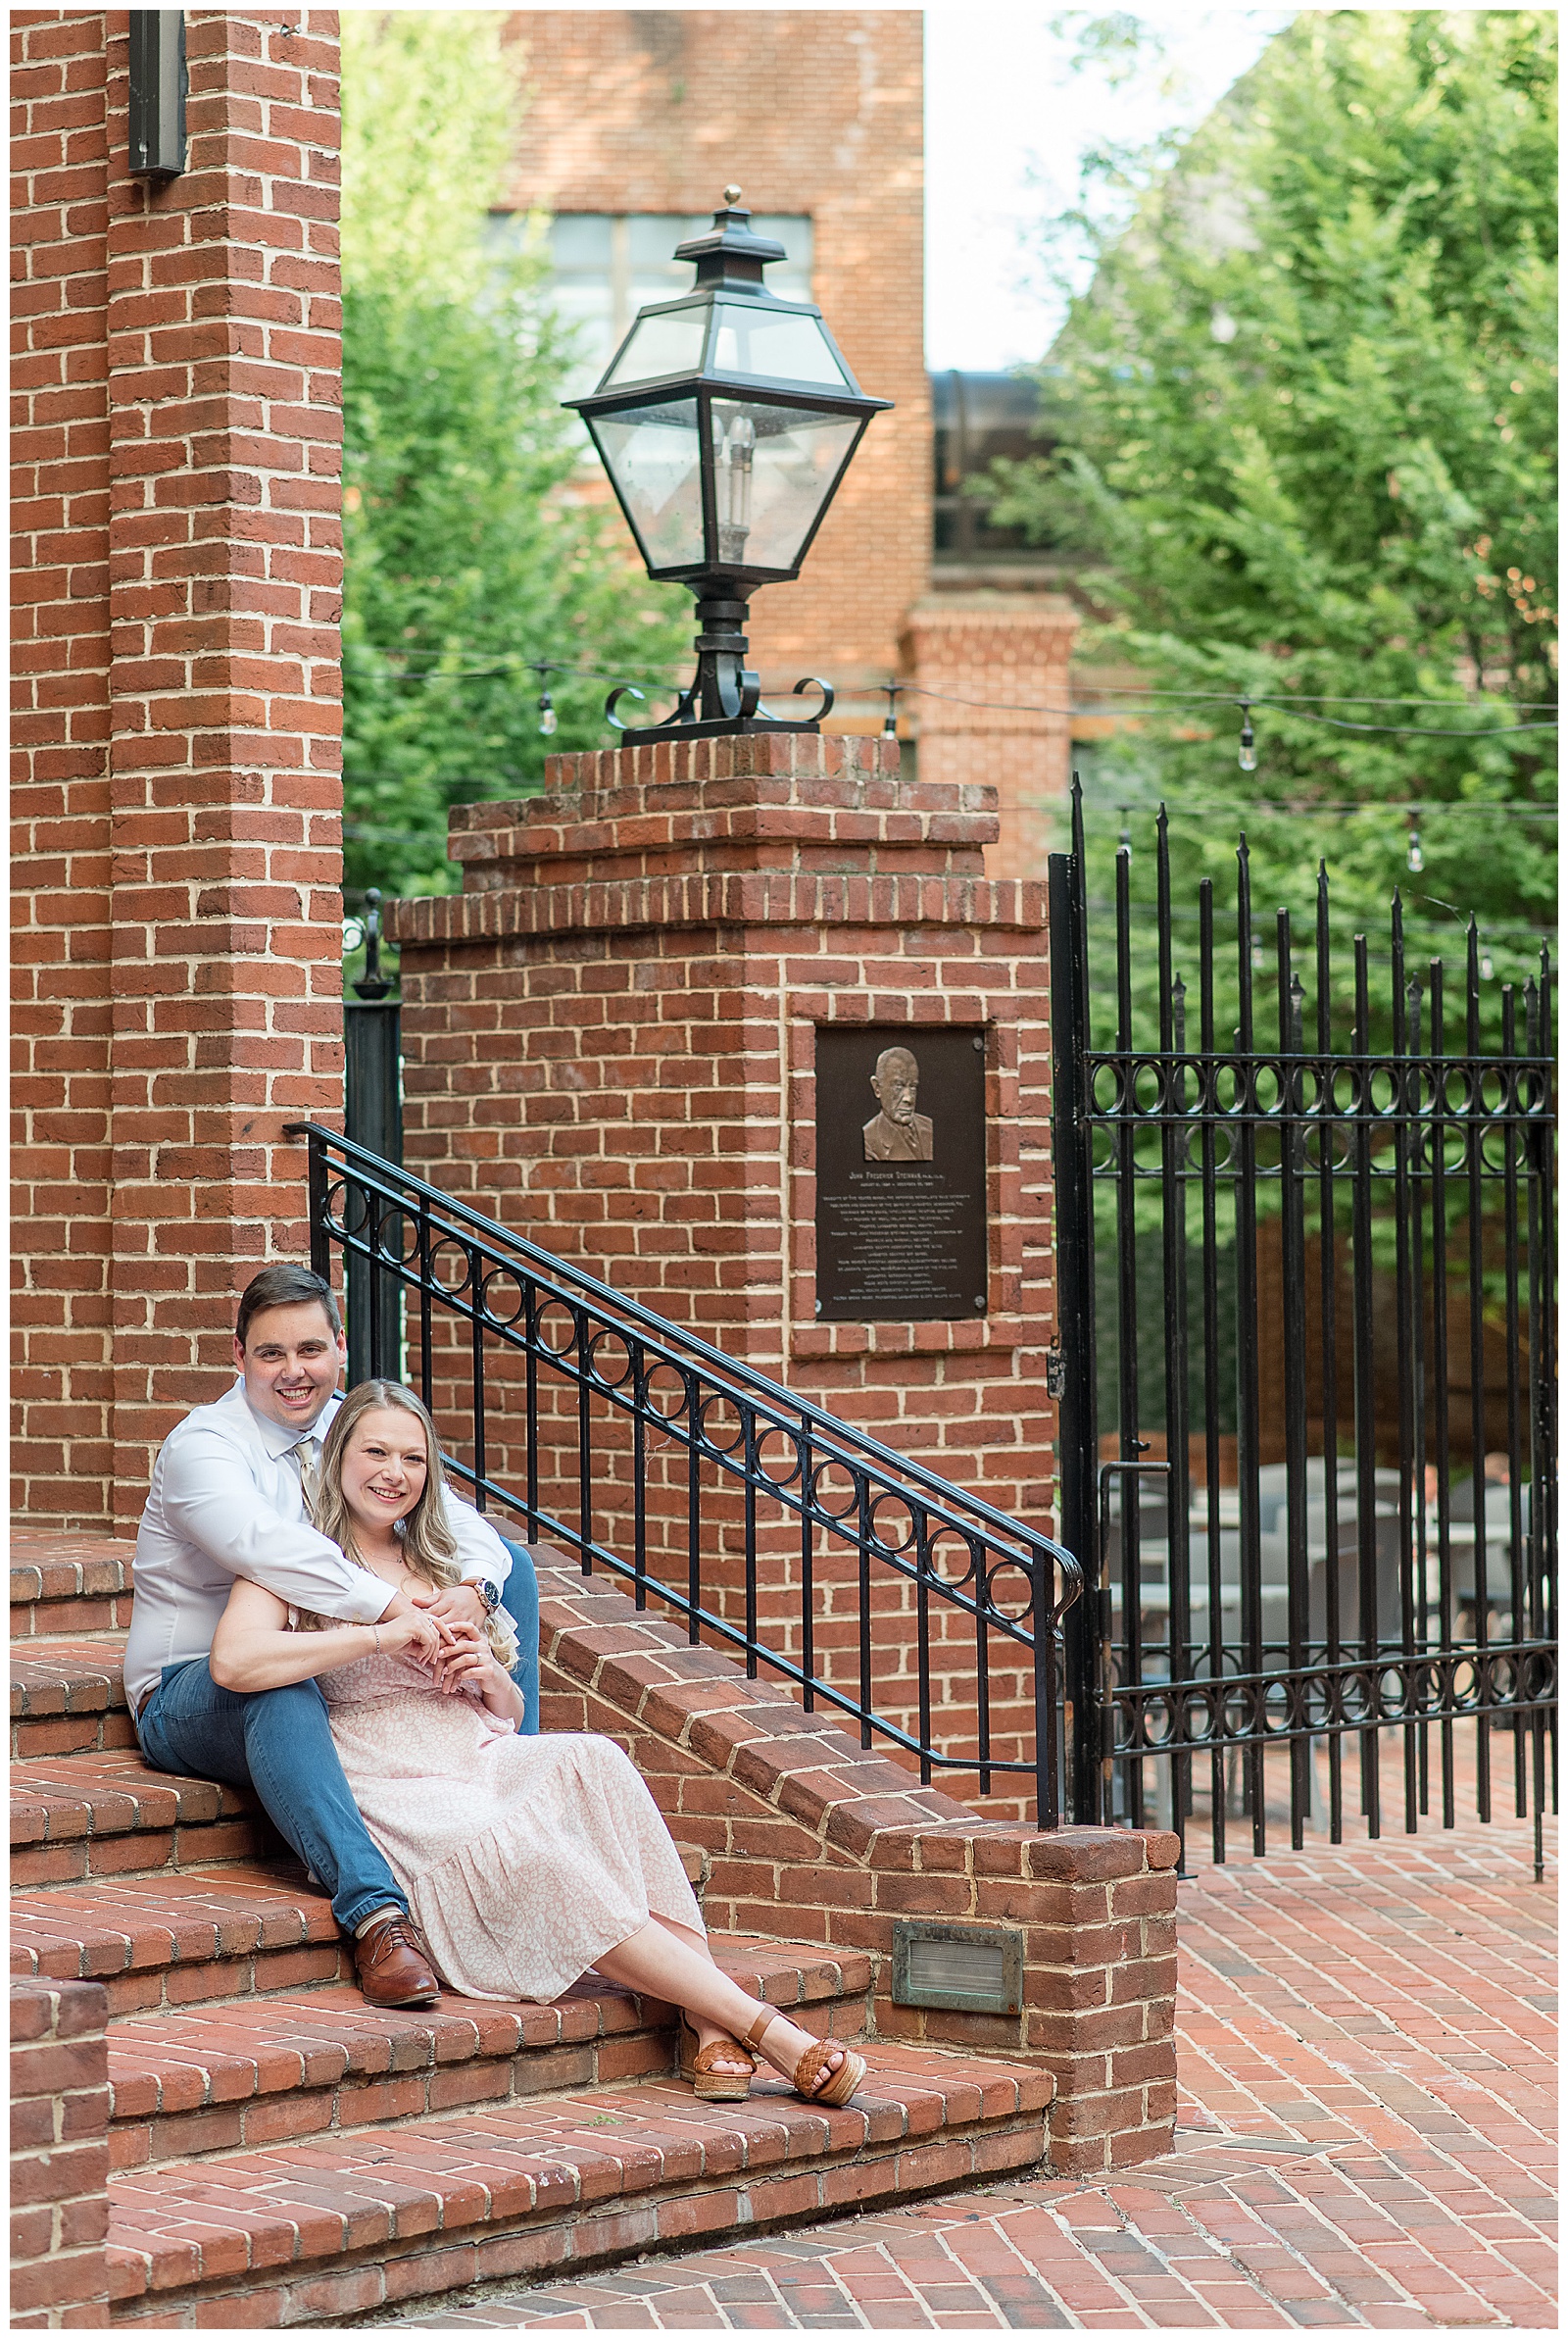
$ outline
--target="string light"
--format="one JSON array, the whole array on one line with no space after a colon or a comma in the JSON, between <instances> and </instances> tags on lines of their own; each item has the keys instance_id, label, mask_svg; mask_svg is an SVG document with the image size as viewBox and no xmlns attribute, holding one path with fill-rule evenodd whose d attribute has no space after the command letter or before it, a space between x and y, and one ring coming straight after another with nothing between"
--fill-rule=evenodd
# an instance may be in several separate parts
<instances>
[{"instance_id":1,"label":"string light","mask_svg":"<svg viewBox=\"0 0 1568 2339\"><path fill-rule=\"evenodd\" d=\"M553 736L558 730L558 716L548 687L541 691L538 701L538 731L545 736Z\"/></svg>"},{"instance_id":2,"label":"string light","mask_svg":"<svg viewBox=\"0 0 1568 2339\"><path fill-rule=\"evenodd\" d=\"M1465 740L1558 728L1557 721L1514 722L1483 728L1360 722L1311 712L1313 704L1356 704L1373 707L1409 705L1439 711L1465 712L1461 702L1367 698L1323 700L1257 694L1244 700L1221 693L1178 692L1129 686L1096 686L1096 703L1055 705L980 700L908 682L877 687L984 711L1061 717L1102 717L1122 711L1100 702L1112 698L1139 698L1191 708L1240 704L1244 712L1244 753L1251 749L1250 709L1259 704L1298 719L1355 732L1385 735L1413 735ZM673 670L625 669L615 673L567 662L527 661L474 669L449 669L420 672L400 665L382 677L399 685L512 679L523 669L542 673L553 672L582 679L624 683L633 673L655 685L677 693L682 684L667 677ZM1552 702L1513 702L1524 713ZM1241 765L1244 770L1256 769L1255 763Z\"/></svg>"},{"instance_id":3,"label":"string light","mask_svg":"<svg viewBox=\"0 0 1568 2339\"><path fill-rule=\"evenodd\" d=\"M1483 979L1490 980L1494 978L1494 967L1489 945L1482 941L1479 971Z\"/></svg>"},{"instance_id":4,"label":"string light","mask_svg":"<svg viewBox=\"0 0 1568 2339\"><path fill-rule=\"evenodd\" d=\"M1408 834L1406 858L1406 867L1413 873L1420 873L1424 868L1424 859L1418 816L1413 812L1408 815Z\"/></svg>"},{"instance_id":5,"label":"string light","mask_svg":"<svg viewBox=\"0 0 1568 2339\"><path fill-rule=\"evenodd\" d=\"M896 740L898 735L897 724L897 698L902 685L891 679L881 686L887 696L888 705L881 735L885 739Z\"/></svg>"},{"instance_id":6,"label":"string light","mask_svg":"<svg viewBox=\"0 0 1568 2339\"><path fill-rule=\"evenodd\" d=\"M1250 713L1250 702L1245 699L1240 702L1242 713L1242 723L1238 759L1240 769L1247 772L1256 771L1257 762Z\"/></svg>"}]
</instances>

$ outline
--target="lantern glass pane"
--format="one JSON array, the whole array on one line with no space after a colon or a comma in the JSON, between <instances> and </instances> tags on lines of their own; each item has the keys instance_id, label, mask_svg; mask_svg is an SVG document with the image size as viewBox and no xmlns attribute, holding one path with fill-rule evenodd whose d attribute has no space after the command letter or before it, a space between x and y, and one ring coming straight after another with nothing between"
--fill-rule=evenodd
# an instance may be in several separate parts
<instances>
[{"instance_id":1,"label":"lantern glass pane","mask_svg":"<svg viewBox=\"0 0 1568 2339\"><path fill-rule=\"evenodd\" d=\"M714 308L714 329L708 366L713 372L843 389L847 378L817 318L766 309L736 302L719 302Z\"/></svg>"},{"instance_id":2,"label":"lantern glass pane","mask_svg":"<svg viewBox=\"0 0 1568 2339\"><path fill-rule=\"evenodd\" d=\"M623 352L600 386L607 387L698 372L707 322L707 305L702 308L645 315L638 321Z\"/></svg>"},{"instance_id":3,"label":"lantern glass pane","mask_svg":"<svg viewBox=\"0 0 1568 2339\"><path fill-rule=\"evenodd\" d=\"M711 409L718 561L725 566L788 570L798 561L809 530L831 495L859 430L858 418L809 413L775 406L714 398Z\"/></svg>"},{"instance_id":4,"label":"lantern glass pane","mask_svg":"<svg viewBox=\"0 0 1568 2339\"><path fill-rule=\"evenodd\" d=\"M591 419L590 426L637 534L646 564L653 570L700 565L704 555L697 402L687 399Z\"/></svg>"}]
</instances>

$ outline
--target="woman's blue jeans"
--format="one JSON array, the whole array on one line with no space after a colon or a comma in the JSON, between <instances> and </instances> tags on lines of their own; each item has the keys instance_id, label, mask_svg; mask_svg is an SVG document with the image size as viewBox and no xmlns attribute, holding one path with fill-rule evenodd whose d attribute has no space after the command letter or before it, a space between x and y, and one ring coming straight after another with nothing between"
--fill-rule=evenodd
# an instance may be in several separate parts
<instances>
[{"instance_id":1,"label":"woman's blue jeans","mask_svg":"<svg viewBox=\"0 0 1568 2339\"><path fill-rule=\"evenodd\" d=\"M343 1774L320 1689L314 1679L253 1694L226 1690L214 1683L205 1659L169 1667L141 1715L139 1734L144 1757L159 1770L254 1787L270 1820L308 1869L330 1893L334 1918L349 1933L373 1911L393 1904L407 1912L407 1898L368 1834ZM539 1731L538 1590L532 1563L525 1548L508 1543L514 1561L506 1588L506 1605L517 1627L518 1655L512 1676L524 1695L523 1735Z\"/></svg>"}]
</instances>

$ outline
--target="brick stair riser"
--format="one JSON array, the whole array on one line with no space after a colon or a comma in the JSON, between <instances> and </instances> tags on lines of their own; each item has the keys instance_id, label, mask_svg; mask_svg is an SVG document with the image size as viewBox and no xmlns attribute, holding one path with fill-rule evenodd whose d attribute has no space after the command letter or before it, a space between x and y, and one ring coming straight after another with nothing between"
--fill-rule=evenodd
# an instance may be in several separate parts
<instances>
[{"instance_id":1,"label":"brick stair riser","mask_svg":"<svg viewBox=\"0 0 1568 2339\"><path fill-rule=\"evenodd\" d=\"M242 1999L261 1998L355 1981L352 1954L334 1940L173 1966L90 1974L107 1988L111 2020ZM39 1970L50 1973L46 1963Z\"/></svg>"},{"instance_id":2,"label":"brick stair riser","mask_svg":"<svg viewBox=\"0 0 1568 2339\"><path fill-rule=\"evenodd\" d=\"M943 2097L927 2093L909 2102L873 2101L867 2112L818 2115L785 2098L740 2108L727 2129L717 2124L690 2147L665 2154L653 2176L603 2165L592 2146L558 2155L545 2136L512 2171L457 2181L434 2198L416 2177L381 2185L371 2175L347 2211L309 2204L269 2219L259 2201L238 2216L191 2199L176 2236L152 2235L150 2266L134 2239L139 2213L157 2224L156 2191L138 2214L134 2177L119 2179L116 2235L109 2252L114 2323L171 2328L342 2321L382 2306L449 2292L470 2282L600 2265L646 2250L685 2246L703 2237L842 2215L1038 2168L1045 2147L1044 2107L1018 2100L1003 2114L945 2121ZM202 2164L221 2182L224 2163Z\"/></svg>"},{"instance_id":3,"label":"brick stair riser","mask_svg":"<svg viewBox=\"0 0 1568 2339\"><path fill-rule=\"evenodd\" d=\"M132 1595L128 1586L122 1590L97 1593L71 1592L62 1597L10 1603L10 1631L13 1644L24 1645L46 1638L77 1638L100 1634L124 1634L130 1623Z\"/></svg>"},{"instance_id":4,"label":"brick stair riser","mask_svg":"<svg viewBox=\"0 0 1568 2339\"><path fill-rule=\"evenodd\" d=\"M132 1601L130 1547L122 1546L109 1555L73 1560L41 1558L33 1562L14 1560L10 1572L10 1637L15 1645L47 1636L80 1636L128 1630ZM34 1539L19 1534L14 1540L16 1550ZM42 1550L41 1537L34 1548Z\"/></svg>"},{"instance_id":5,"label":"brick stair riser","mask_svg":"<svg viewBox=\"0 0 1568 2339\"><path fill-rule=\"evenodd\" d=\"M146 2119L120 2116L118 2100L109 2132L111 2168L118 2170L258 2149L365 2128L396 2125L455 2113L468 2106L491 2106L537 2095L669 2076L674 2068L673 2032L648 2030L546 2051L525 2050L511 2058L347 2078L330 2088L300 2088L240 2103L216 2103L195 2112Z\"/></svg>"},{"instance_id":6,"label":"brick stair riser","mask_svg":"<svg viewBox=\"0 0 1568 2339\"><path fill-rule=\"evenodd\" d=\"M418 2062L402 2067L348 2072L324 2085L305 2082L239 2100L212 2100L190 2110L146 2113L146 2081L117 2082L111 2034L111 2166L120 2169L258 2149L320 2135L410 2123L467 2108L671 2077L676 2067L676 2034L668 2017L639 2015L627 2026L543 2047L520 2042L514 2051L447 2061L420 2044ZM820 2033L855 2042L869 2034L869 1993L861 1992L825 2002L810 2000L808 2018ZM209 2089L215 2099L239 2082L224 2073Z\"/></svg>"},{"instance_id":7,"label":"brick stair riser","mask_svg":"<svg viewBox=\"0 0 1568 2339\"><path fill-rule=\"evenodd\" d=\"M10 1748L12 1762L99 1751L130 1751L137 1743L129 1712L122 1707L98 1713L70 1714L52 1717L17 1717L12 1721Z\"/></svg>"},{"instance_id":8,"label":"brick stair riser","mask_svg":"<svg viewBox=\"0 0 1568 2339\"><path fill-rule=\"evenodd\" d=\"M239 1815L208 1822L179 1822L169 1828L143 1828L122 1834L66 1836L12 1848L11 1879L14 1890L116 1880L268 1860L285 1854L286 1846L263 1817Z\"/></svg>"}]
</instances>

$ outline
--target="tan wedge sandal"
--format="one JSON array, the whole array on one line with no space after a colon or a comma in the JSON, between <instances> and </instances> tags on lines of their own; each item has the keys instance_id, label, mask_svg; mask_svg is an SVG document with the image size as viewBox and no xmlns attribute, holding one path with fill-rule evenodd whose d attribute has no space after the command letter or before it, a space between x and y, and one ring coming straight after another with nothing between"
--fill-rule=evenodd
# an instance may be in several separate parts
<instances>
[{"instance_id":1,"label":"tan wedge sandal","mask_svg":"<svg viewBox=\"0 0 1568 2339\"><path fill-rule=\"evenodd\" d=\"M748 2098L756 2065L747 2049L734 2038L722 2037L703 2046L693 2025L682 2011L679 2027L679 2076L690 2083L698 2100L706 2102L737 2102ZM727 2055L747 2055L748 2070L714 2068L714 2059Z\"/></svg>"},{"instance_id":2,"label":"tan wedge sandal","mask_svg":"<svg viewBox=\"0 0 1568 2339\"><path fill-rule=\"evenodd\" d=\"M801 2056L791 2079L797 2093L809 2103L837 2108L849 2102L864 2081L867 2069L865 2059L838 2040L817 2040ZM739 2042L747 2051L761 2055L761 2039L770 2023L781 2016L779 2008L769 2006L758 2016ZM820 2088L813 2084L835 2047L845 2058L838 2071Z\"/></svg>"}]
</instances>

